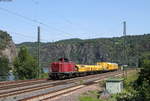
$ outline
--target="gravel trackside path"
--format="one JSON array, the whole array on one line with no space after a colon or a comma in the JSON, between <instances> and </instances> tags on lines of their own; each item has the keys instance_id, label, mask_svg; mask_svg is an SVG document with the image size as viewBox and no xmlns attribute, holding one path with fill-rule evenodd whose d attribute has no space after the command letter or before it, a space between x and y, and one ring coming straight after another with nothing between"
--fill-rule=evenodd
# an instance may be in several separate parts
<instances>
[{"instance_id":1,"label":"gravel trackside path","mask_svg":"<svg viewBox=\"0 0 150 101\"><path fill-rule=\"evenodd\" d=\"M93 85L89 85L87 86L74 91L60 96L58 97L56 97L50 100L43 100L46 101L79 101L79 96L84 93L89 91L100 90L103 88L100 88L99 84L95 84Z\"/></svg>"}]
</instances>

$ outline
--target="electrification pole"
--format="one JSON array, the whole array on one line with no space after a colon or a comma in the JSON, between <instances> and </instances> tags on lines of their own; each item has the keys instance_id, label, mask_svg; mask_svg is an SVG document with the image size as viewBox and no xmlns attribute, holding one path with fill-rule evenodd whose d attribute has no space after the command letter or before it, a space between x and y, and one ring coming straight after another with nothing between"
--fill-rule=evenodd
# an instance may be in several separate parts
<instances>
[{"instance_id":1,"label":"electrification pole","mask_svg":"<svg viewBox=\"0 0 150 101\"><path fill-rule=\"evenodd\" d=\"M124 66L126 63L126 22L124 20L123 25L123 38L124 36L123 40L124 40L123 46L123 50L124 58L123 56L124 60Z\"/></svg>"},{"instance_id":2,"label":"electrification pole","mask_svg":"<svg viewBox=\"0 0 150 101\"><path fill-rule=\"evenodd\" d=\"M123 36L124 37L123 40L124 40L124 43L123 43L123 54L124 56L123 56L124 59L123 60L124 62L123 63L124 66L123 66L123 72L125 72L125 75L124 76L126 75L127 78L127 71L125 69L126 66L127 66L127 54L126 54L126 21L123 22ZM123 73L124 74L124 73Z\"/></svg>"},{"instance_id":3,"label":"electrification pole","mask_svg":"<svg viewBox=\"0 0 150 101\"><path fill-rule=\"evenodd\" d=\"M38 55L37 53L38 57L37 55L38 60L37 58L38 62L38 69L39 67L38 77L40 74L40 26L37 27L38 33L38 39L37 37L38 47L37 51Z\"/></svg>"}]
</instances>

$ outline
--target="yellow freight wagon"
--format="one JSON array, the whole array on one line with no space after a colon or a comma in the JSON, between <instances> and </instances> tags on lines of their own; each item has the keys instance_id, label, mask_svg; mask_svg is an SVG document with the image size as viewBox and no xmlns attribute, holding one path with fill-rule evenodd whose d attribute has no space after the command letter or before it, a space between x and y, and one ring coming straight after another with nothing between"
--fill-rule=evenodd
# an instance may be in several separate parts
<instances>
[{"instance_id":1,"label":"yellow freight wagon","mask_svg":"<svg viewBox=\"0 0 150 101\"><path fill-rule=\"evenodd\" d=\"M94 65L93 69L92 67L92 71L99 71L99 67L97 65Z\"/></svg>"},{"instance_id":2,"label":"yellow freight wagon","mask_svg":"<svg viewBox=\"0 0 150 101\"><path fill-rule=\"evenodd\" d=\"M77 71L80 72L86 72L86 70L85 65L81 65L77 64L76 67L77 65Z\"/></svg>"},{"instance_id":3,"label":"yellow freight wagon","mask_svg":"<svg viewBox=\"0 0 150 101\"><path fill-rule=\"evenodd\" d=\"M114 70L118 69L118 64L114 63L109 63L109 70Z\"/></svg>"},{"instance_id":4,"label":"yellow freight wagon","mask_svg":"<svg viewBox=\"0 0 150 101\"><path fill-rule=\"evenodd\" d=\"M77 71L80 72L84 72L93 71L97 71L108 70L106 71L113 70L117 70L118 68L118 64L114 63L104 62L97 62L97 65L82 65L78 64L76 65L77 67Z\"/></svg>"},{"instance_id":5,"label":"yellow freight wagon","mask_svg":"<svg viewBox=\"0 0 150 101\"><path fill-rule=\"evenodd\" d=\"M101 66L102 70L108 70L108 62L97 62L97 65Z\"/></svg>"},{"instance_id":6,"label":"yellow freight wagon","mask_svg":"<svg viewBox=\"0 0 150 101\"><path fill-rule=\"evenodd\" d=\"M104 68L100 65L96 65L97 72L98 71L104 70L102 69Z\"/></svg>"},{"instance_id":7,"label":"yellow freight wagon","mask_svg":"<svg viewBox=\"0 0 150 101\"><path fill-rule=\"evenodd\" d=\"M97 71L98 69L99 68L95 65L78 65L80 64L76 65L78 69L79 72L84 72L93 71Z\"/></svg>"},{"instance_id":8,"label":"yellow freight wagon","mask_svg":"<svg viewBox=\"0 0 150 101\"><path fill-rule=\"evenodd\" d=\"M91 71L91 66L89 65L84 65L86 69L86 71Z\"/></svg>"},{"instance_id":9,"label":"yellow freight wagon","mask_svg":"<svg viewBox=\"0 0 150 101\"><path fill-rule=\"evenodd\" d=\"M80 72L84 72L91 71L93 66L91 65L78 65L80 64L76 65L77 67L77 71Z\"/></svg>"},{"instance_id":10,"label":"yellow freight wagon","mask_svg":"<svg viewBox=\"0 0 150 101\"><path fill-rule=\"evenodd\" d=\"M104 62L97 62L97 66L98 65L102 66L102 69L105 70L114 70L118 69L118 64L114 63Z\"/></svg>"},{"instance_id":11,"label":"yellow freight wagon","mask_svg":"<svg viewBox=\"0 0 150 101\"><path fill-rule=\"evenodd\" d=\"M113 70L114 69L114 65L112 63L108 63L108 70Z\"/></svg>"}]
</instances>

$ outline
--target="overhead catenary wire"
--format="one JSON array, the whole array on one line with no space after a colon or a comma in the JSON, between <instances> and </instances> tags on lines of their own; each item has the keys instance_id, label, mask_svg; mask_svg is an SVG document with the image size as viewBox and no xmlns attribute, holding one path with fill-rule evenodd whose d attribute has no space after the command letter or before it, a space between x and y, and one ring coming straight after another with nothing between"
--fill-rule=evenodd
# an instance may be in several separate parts
<instances>
[{"instance_id":1,"label":"overhead catenary wire","mask_svg":"<svg viewBox=\"0 0 150 101\"><path fill-rule=\"evenodd\" d=\"M7 12L8 13L22 18L29 21L37 24L40 25L47 27L49 29L50 28L56 31L70 35L72 35L72 34L57 28L51 26L38 20L30 18L31 17L27 17L21 14L11 11L8 9L0 7L0 10L3 11Z\"/></svg>"},{"instance_id":2,"label":"overhead catenary wire","mask_svg":"<svg viewBox=\"0 0 150 101\"><path fill-rule=\"evenodd\" d=\"M76 35L74 32L74 34L66 32L66 31L53 27L47 24L35 19L28 17L18 13L5 8L0 7L0 10L8 13L12 15L14 15L24 19L31 22L35 24L39 24L35 26L39 26L39 25L43 27L49 31L50 31L50 29L60 32L61 33L59 34L64 33L64 35L73 36L71 35ZM64 21L72 25L74 24L69 20L64 17L63 16Z\"/></svg>"},{"instance_id":3,"label":"overhead catenary wire","mask_svg":"<svg viewBox=\"0 0 150 101\"><path fill-rule=\"evenodd\" d=\"M27 39L35 39L36 42L36 36L34 37L34 36L30 36L31 35L31 33L26 33L26 34L23 33L20 33L20 32L14 32L15 31L5 30L5 27L2 26L0 26L0 28L3 28L3 31L9 32L8 33L10 33L21 36ZM47 41L48 42L48 40L41 38L42 41ZM27 36L26 34L28 34ZM30 35L29 35L30 34Z\"/></svg>"},{"instance_id":4,"label":"overhead catenary wire","mask_svg":"<svg viewBox=\"0 0 150 101\"><path fill-rule=\"evenodd\" d=\"M22 33L15 32L11 32L7 31L9 33L13 33L26 38L31 39L35 39L36 42L36 37L26 35ZM41 38L42 41L48 41L48 40Z\"/></svg>"},{"instance_id":5,"label":"overhead catenary wire","mask_svg":"<svg viewBox=\"0 0 150 101\"><path fill-rule=\"evenodd\" d=\"M54 15L58 16L64 20L62 21L64 21L69 24L75 26L80 29L82 29L80 25L78 24L71 23L73 22L64 16L60 15L59 15L52 13L52 15ZM32 1L35 5L39 5L40 3L40 2L36 0L32 0ZM46 11L49 12L51 11ZM80 27L79 28L79 26L80 26ZM86 30L87 30L87 29L86 28Z\"/></svg>"}]
</instances>

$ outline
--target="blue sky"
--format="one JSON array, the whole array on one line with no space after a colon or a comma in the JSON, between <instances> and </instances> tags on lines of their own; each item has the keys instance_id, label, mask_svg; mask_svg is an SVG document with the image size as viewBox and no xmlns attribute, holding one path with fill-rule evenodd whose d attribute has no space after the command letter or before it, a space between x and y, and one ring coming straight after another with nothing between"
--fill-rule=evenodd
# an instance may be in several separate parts
<instances>
[{"instance_id":1,"label":"blue sky","mask_svg":"<svg viewBox=\"0 0 150 101\"><path fill-rule=\"evenodd\" d=\"M147 33L150 33L150 0L12 0L12 2L7 1L4 0L0 2L0 29L8 31L12 37L15 43L18 43L30 41L37 41L37 26L41 26L41 42L50 42L64 39L75 38L87 39L91 38L112 37L122 36L122 22L125 21L127 22L127 35L135 35ZM32 20L42 22L43 24L36 23L31 21ZM16 14L22 15L18 17Z\"/></svg>"}]
</instances>

